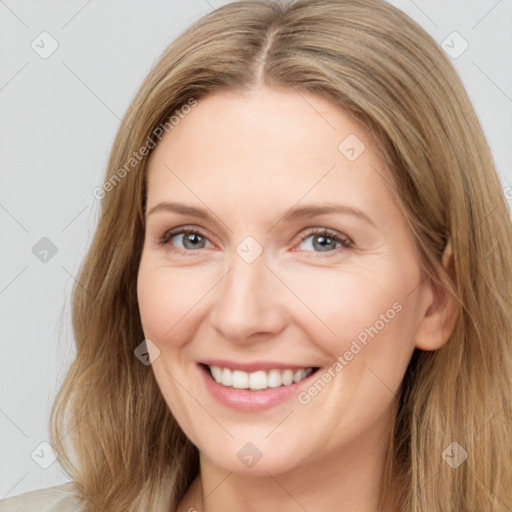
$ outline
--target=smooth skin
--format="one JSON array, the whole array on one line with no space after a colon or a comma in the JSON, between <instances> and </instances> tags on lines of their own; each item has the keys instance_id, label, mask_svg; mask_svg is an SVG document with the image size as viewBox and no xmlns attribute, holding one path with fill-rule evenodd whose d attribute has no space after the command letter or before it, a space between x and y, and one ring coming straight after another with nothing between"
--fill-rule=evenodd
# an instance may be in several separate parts
<instances>
[{"instance_id":1,"label":"smooth skin","mask_svg":"<svg viewBox=\"0 0 512 512\"><path fill-rule=\"evenodd\" d=\"M162 394L184 432L200 451L200 472L180 504L179 511L269 510L322 512L326 511L377 512L380 476L401 382L414 348L436 350L447 341L455 320L449 297L422 277L409 226L390 189L392 178L368 132L339 107L321 96L287 89L257 88L245 93L217 92L199 100L197 105L157 146L149 159L146 232L138 279L138 300L145 337L157 346L152 369ZM245 362L274 361L319 367L319 376L347 351L358 334L371 326L398 301L402 308L307 405L299 402L296 396L263 412L243 412L220 404L212 397L199 373L198 361L214 358ZM349 212L323 213L311 217L283 218L290 209L330 203L362 211L370 220ZM205 209L212 218L204 218L155 207L164 202L176 202ZM264 251L251 264L241 257L236 248L250 235ZM367 147L353 162L338 147L352 133ZM250 441L263 455L255 465L247 468L236 455ZM159 244L166 232L184 226L196 231L197 235L175 234ZM334 233L345 244L310 232L324 229Z\"/></svg>"}]
</instances>

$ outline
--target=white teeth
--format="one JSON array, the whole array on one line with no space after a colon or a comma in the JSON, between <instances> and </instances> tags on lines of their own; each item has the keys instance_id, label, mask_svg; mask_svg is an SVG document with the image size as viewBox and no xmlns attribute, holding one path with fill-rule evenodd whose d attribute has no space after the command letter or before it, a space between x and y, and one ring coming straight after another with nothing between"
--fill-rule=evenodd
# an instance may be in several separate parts
<instances>
[{"instance_id":1,"label":"white teeth","mask_svg":"<svg viewBox=\"0 0 512 512\"><path fill-rule=\"evenodd\" d=\"M267 377L265 371L259 371L249 374L249 388L253 390L259 390L267 388Z\"/></svg>"},{"instance_id":2,"label":"white teeth","mask_svg":"<svg viewBox=\"0 0 512 512\"><path fill-rule=\"evenodd\" d=\"M288 385L292 384L294 376L294 372L292 370L288 369L284 371L281 376L283 386L284 385Z\"/></svg>"},{"instance_id":3,"label":"white teeth","mask_svg":"<svg viewBox=\"0 0 512 512\"><path fill-rule=\"evenodd\" d=\"M262 370L251 373L238 370L232 370L215 366L209 366L213 379L218 383L224 386L239 389L261 390L265 389L291 385L293 383L297 383L304 379L312 373L313 368L305 368L294 371L290 369L281 370L277 369L273 369L267 372Z\"/></svg>"},{"instance_id":4,"label":"white teeth","mask_svg":"<svg viewBox=\"0 0 512 512\"><path fill-rule=\"evenodd\" d=\"M294 383L300 382L300 381L304 379L305 375L305 370L300 370L296 372L295 373L293 379Z\"/></svg>"},{"instance_id":5,"label":"white teeth","mask_svg":"<svg viewBox=\"0 0 512 512\"><path fill-rule=\"evenodd\" d=\"M271 369L273 370L270 370L267 376L267 386L272 388L282 386L281 373L280 371L276 369Z\"/></svg>"},{"instance_id":6,"label":"white teeth","mask_svg":"<svg viewBox=\"0 0 512 512\"><path fill-rule=\"evenodd\" d=\"M228 386L232 386L232 371L226 368L222 370L222 381L218 380L216 381L223 384L221 385Z\"/></svg>"},{"instance_id":7,"label":"white teeth","mask_svg":"<svg viewBox=\"0 0 512 512\"><path fill-rule=\"evenodd\" d=\"M232 372L232 387L239 389L245 389L249 388L249 374L245 372L236 370ZM225 373L227 369L224 369Z\"/></svg>"},{"instance_id":8,"label":"white teeth","mask_svg":"<svg viewBox=\"0 0 512 512\"><path fill-rule=\"evenodd\" d=\"M210 367L210 368L214 378L217 382L222 382L222 380L223 372L221 368L216 366L215 366Z\"/></svg>"}]
</instances>

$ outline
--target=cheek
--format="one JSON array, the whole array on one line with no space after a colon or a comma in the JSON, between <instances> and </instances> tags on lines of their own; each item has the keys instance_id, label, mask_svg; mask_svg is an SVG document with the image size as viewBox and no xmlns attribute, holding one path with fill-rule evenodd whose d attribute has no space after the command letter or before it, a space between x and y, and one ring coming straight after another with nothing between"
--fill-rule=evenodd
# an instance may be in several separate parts
<instances>
[{"instance_id":1,"label":"cheek","mask_svg":"<svg viewBox=\"0 0 512 512\"><path fill-rule=\"evenodd\" d=\"M151 268L147 265L141 264L137 285L138 301L140 314L145 336L158 344L166 340L176 339L172 334L174 329L186 312L185 305L187 301L183 294L184 290L174 280L170 279L167 273L157 268Z\"/></svg>"},{"instance_id":2,"label":"cheek","mask_svg":"<svg viewBox=\"0 0 512 512\"><path fill-rule=\"evenodd\" d=\"M143 259L139 271L137 285L137 291L140 315L145 336L155 342L162 350L176 348L187 342L188 335L188 327L193 317L198 314L202 302L213 284L212 277L208 272L190 268L175 269L158 267Z\"/></svg>"},{"instance_id":3,"label":"cheek","mask_svg":"<svg viewBox=\"0 0 512 512\"><path fill-rule=\"evenodd\" d=\"M387 330L390 325L397 322L408 300L407 294L412 287L406 283L414 282L414 278L408 279L389 266L378 268L350 270L344 269L315 269L300 276L287 275L287 282L294 282L294 293L303 305L297 305L296 311L301 315L296 315L296 319L302 318L304 326L310 325L310 332L316 331L316 338L322 339L333 349L339 350L340 340L350 341L374 325L378 331ZM359 337L364 340L364 334ZM332 349L326 351L332 354Z\"/></svg>"},{"instance_id":4,"label":"cheek","mask_svg":"<svg viewBox=\"0 0 512 512\"><path fill-rule=\"evenodd\" d=\"M415 295L410 293L419 277L415 272L405 272L397 262L379 260L357 268L325 268L310 266L305 272L304 265L276 268L284 283L282 292L275 294L280 297L273 305L287 312L291 321L302 328L308 339L329 356L335 358L349 350L357 351L354 340L363 348L380 343L373 351L377 355L411 339L414 333L414 322L408 320L413 312L411 302ZM220 274L207 266L192 265L188 267L171 268L159 265L156 259L143 257L139 271L137 287L140 313L145 336L153 341L164 351L180 348L190 340L208 312Z\"/></svg>"},{"instance_id":5,"label":"cheek","mask_svg":"<svg viewBox=\"0 0 512 512\"><path fill-rule=\"evenodd\" d=\"M195 379L186 373L189 369L183 364L182 358L188 358L186 345L191 336L190 323L196 311L194 307L205 292L190 284L202 281L196 277L185 276L183 271L155 266L148 260L142 259L138 274L137 289L139 308L145 338L150 340L158 347L160 356L155 359L151 367L163 396L169 408L182 428L187 432L193 431L195 409L191 409L190 398L178 383L187 381L191 383L188 388L195 397L198 392L194 389Z\"/></svg>"},{"instance_id":6,"label":"cheek","mask_svg":"<svg viewBox=\"0 0 512 512\"><path fill-rule=\"evenodd\" d=\"M390 389L397 390L413 351L413 343L416 326L416 295L411 292L420 276L414 271L407 273L398 265L381 265L377 263L371 267L355 271L317 269L300 280L294 279L297 284L295 291L308 307L298 306L294 319L328 358L327 365L339 363L332 373L344 376L334 385L350 389L359 395L363 402L371 396L380 397L373 387L380 377ZM389 390L381 389L385 395L389 394Z\"/></svg>"}]
</instances>

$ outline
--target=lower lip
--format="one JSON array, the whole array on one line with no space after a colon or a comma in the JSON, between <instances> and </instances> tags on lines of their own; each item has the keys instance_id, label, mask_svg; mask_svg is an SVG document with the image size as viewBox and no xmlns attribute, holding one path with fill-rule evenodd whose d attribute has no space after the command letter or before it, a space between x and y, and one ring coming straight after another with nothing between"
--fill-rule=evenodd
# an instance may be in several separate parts
<instances>
[{"instance_id":1,"label":"lower lip","mask_svg":"<svg viewBox=\"0 0 512 512\"><path fill-rule=\"evenodd\" d=\"M317 372L314 372L300 382L285 386L254 391L247 389L240 389L224 386L216 382L211 376L208 369L201 365L197 365L208 390L219 403L228 407L242 411L251 412L255 412L269 409L288 400L292 397L297 396L301 389L309 385L309 379Z\"/></svg>"}]
</instances>

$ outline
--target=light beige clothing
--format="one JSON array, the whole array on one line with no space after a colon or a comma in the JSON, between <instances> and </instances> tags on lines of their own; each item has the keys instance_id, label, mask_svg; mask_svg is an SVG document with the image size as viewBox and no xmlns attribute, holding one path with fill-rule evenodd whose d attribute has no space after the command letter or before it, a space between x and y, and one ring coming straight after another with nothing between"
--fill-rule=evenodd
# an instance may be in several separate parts
<instances>
[{"instance_id":1,"label":"light beige clothing","mask_svg":"<svg viewBox=\"0 0 512 512\"><path fill-rule=\"evenodd\" d=\"M28 492L2 500L0 500L0 512L80 512L81 508L81 504L78 498L74 482L68 482L64 484Z\"/></svg>"}]
</instances>

